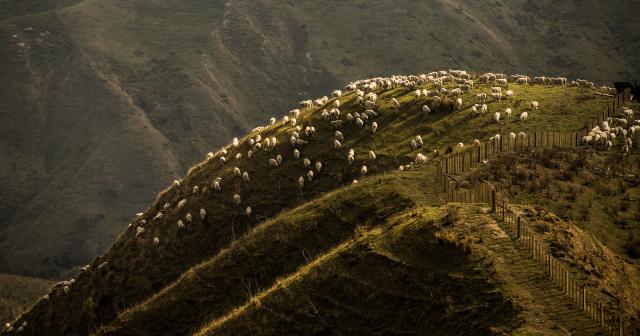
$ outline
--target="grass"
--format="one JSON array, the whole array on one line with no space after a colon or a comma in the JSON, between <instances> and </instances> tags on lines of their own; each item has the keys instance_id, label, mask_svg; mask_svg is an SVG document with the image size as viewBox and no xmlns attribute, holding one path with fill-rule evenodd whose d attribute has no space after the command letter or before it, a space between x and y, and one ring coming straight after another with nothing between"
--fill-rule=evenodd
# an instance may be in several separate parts
<instances>
[{"instance_id":1,"label":"grass","mask_svg":"<svg viewBox=\"0 0 640 336\"><path fill-rule=\"evenodd\" d=\"M32 304L40 297L47 293L52 282L48 280L35 278L16 276L14 275L0 274L0 323L4 328L4 323L11 322L19 317L23 313L29 309Z\"/></svg>"},{"instance_id":2,"label":"grass","mask_svg":"<svg viewBox=\"0 0 640 336\"><path fill-rule=\"evenodd\" d=\"M407 141L421 134L426 144L420 151L427 153L434 149L443 150L448 145L501 132L535 129L557 123L557 129L578 130L584 125L578 120L599 113L608 100L585 90L556 87L528 86L512 86L516 94L516 101L489 103L490 111L510 105L518 112L525 107L526 102L536 97L542 108L534 113L526 123L507 121L503 126L492 122L490 115L472 118L468 109L472 94L488 90L486 86L479 86L469 95L463 96L466 105L461 111L437 112L426 118L418 112L420 104L412 102L412 93L399 89L379 92L380 102L377 133L374 137L370 131L347 125L343 129L346 138L342 150L336 151L332 145L334 129L321 120L320 108L303 111L298 121L303 125L314 125L317 131L302 151L302 156L323 163L324 169L301 190L297 184L297 177L307 174L301 160L293 160L291 146L286 142L294 128L280 122L261 131L263 138L274 136L279 139L278 145L270 150L257 152L252 160L247 160L248 139L257 133L250 133L241 139L239 148L228 147L230 162L223 165L219 163L220 154L193 167L178 187L172 187L160 194L142 216L149 222L143 225L135 219L105 254L94 261L92 269L80 275L70 295L54 294L50 302L39 304L23 317L35 325L48 327L46 333L74 333L109 324L122 312L143 302L180 279L190 279L188 270L216 256L261 223L333 191L351 184L355 178L368 186L368 193L383 192L387 183L400 183L408 185L398 189L398 194L430 204L438 204L442 201L435 179L435 167L430 165L421 168L415 173L393 173L379 181L377 175L396 170L399 165L411 162L418 151L412 151ZM196 216L202 207L208 213L204 221L198 218L182 231L175 223L189 212ZM342 98L342 113L360 110L354 104L354 94ZM397 97L403 104L399 117L390 112L389 102L391 97ZM233 177L234 165L249 173L252 182L247 183ZM269 168L268 160L280 153L285 159L279 168ZM346 163L346 151L349 147L356 149L356 162L350 166ZM358 225L368 226L367 216L363 215L359 222L353 222L347 232L351 235ZM210 185L217 176L222 177L222 192L214 192ZM236 193L242 196L242 206L233 206L232 195ZM369 162L366 152L373 149L378 155L376 162ZM360 176L360 166L367 164L371 177ZM145 226L146 232L140 237L134 236L137 225ZM175 205L183 198L188 198L186 208L178 210ZM240 152L246 157L237 163L231 158ZM252 206L253 214L248 218L244 213L245 206ZM159 210L165 212L161 220L151 220ZM99 271L95 267L105 261L111 266ZM197 184L202 192L194 196L191 191ZM153 237L160 237L160 247L153 245ZM578 117L567 117L554 111L562 111ZM149 325L143 317L138 326ZM207 315L202 316L195 314L193 318L204 319ZM362 200L346 207L358 206ZM165 202L171 206L163 211ZM400 202L399 196L389 196ZM185 299L190 300L191 296L185 293ZM160 303L158 310L166 307ZM341 241L337 238L330 245ZM442 132L433 131L442 127Z\"/></svg>"}]
</instances>

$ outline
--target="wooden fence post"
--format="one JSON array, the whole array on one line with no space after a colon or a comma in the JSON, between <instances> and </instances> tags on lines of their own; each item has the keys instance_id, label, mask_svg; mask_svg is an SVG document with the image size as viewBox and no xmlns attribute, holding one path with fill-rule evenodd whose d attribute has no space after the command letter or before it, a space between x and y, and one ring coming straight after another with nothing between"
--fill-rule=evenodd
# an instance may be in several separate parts
<instances>
[{"instance_id":1,"label":"wooden fence post","mask_svg":"<svg viewBox=\"0 0 640 336\"><path fill-rule=\"evenodd\" d=\"M521 230L520 218L518 215L516 218L516 239L518 239L520 238Z\"/></svg>"}]
</instances>

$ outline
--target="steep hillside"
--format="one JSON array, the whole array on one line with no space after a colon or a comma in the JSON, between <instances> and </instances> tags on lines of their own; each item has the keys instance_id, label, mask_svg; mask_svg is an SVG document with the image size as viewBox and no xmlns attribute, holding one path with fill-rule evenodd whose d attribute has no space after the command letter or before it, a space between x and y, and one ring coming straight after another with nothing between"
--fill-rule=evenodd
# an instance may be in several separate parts
<instances>
[{"instance_id":1,"label":"steep hillside","mask_svg":"<svg viewBox=\"0 0 640 336\"><path fill-rule=\"evenodd\" d=\"M49 289L51 282L44 279L33 278L10 275L0 274L0 325L13 321L28 309L32 303L45 294Z\"/></svg>"},{"instance_id":2,"label":"steep hillside","mask_svg":"<svg viewBox=\"0 0 640 336\"><path fill-rule=\"evenodd\" d=\"M0 208L0 271L54 277L99 255L115 237L130 214L149 203L160 187L182 174L205 153L291 106L292 102L320 94L351 79L390 73L415 73L438 67L470 67L474 69L581 76L601 81L634 79L639 75L640 36L634 25L638 2L567 1L471 1L445 0L414 3L403 1L242 1L64 0L30 1L0 0L0 97L1 124L0 140L0 193L5 196Z\"/></svg>"},{"instance_id":3,"label":"steep hillside","mask_svg":"<svg viewBox=\"0 0 640 336\"><path fill-rule=\"evenodd\" d=\"M302 286L313 288L330 284L331 279L307 278L305 270L314 269L311 260L329 258L328 264L320 263L319 267L344 269L342 254L331 254L335 247L366 255L370 253L348 243L355 233L404 223L388 219L417 206L436 206L443 203L441 190L436 181L434 149L444 153L460 142L467 143L498 133L525 132L540 129L582 130L585 124L609 105L610 98L595 94L598 90L580 87L506 84L514 93L512 98L486 101L488 113L475 115L472 111L478 93L490 93L492 84L476 84L472 91L459 95L463 102L459 109L452 106L455 96L442 93L439 98L415 98L414 88L404 88L411 81L419 88L435 92L435 78L420 84L416 76L375 81L374 113L362 127L346 119L348 114L365 113L357 92L349 91L338 98L327 99L270 125L256 129L189 170L187 175L159 194L149 207L130 221L130 225L105 254L99 257L72 283L62 284L51 291L49 299L40 301L13 325L23 327L25 334L50 335L85 335L89 333L158 335L171 328L173 334L189 334L216 322L236 309L244 310L245 299L256 296L282 301L277 281L301 271ZM512 308L502 297L492 295L491 274L469 272L460 276L480 277L478 291L487 293L483 300L498 300L506 315L495 327L485 323L480 330L514 329L518 321L508 317ZM447 320L426 322L425 329L431 329L436 323L451 323L453 327L469 330L457 316ZM463 302L470 300L465 293L453 293L465 281L440 290ZM430 262L425 260L401 271L419 275ZM513 116L497 122L493 120L493 112L513 108ZM339 128L344 137L337 149L334 139L337 119L343 123ZM373 268L393 266L374 257L370 264ZM422 148L412 148L410 143L419 134L423 142ZM475 260L458 260L472 270L478 267ZM332 117L326 115L340 101L340 113ZM474 309L482 321L488 318L487 311ZM530 116L524 123L516 116L526 111ZM424 279L418 285L429 287L435 279ZM336 309L337 319L353 316ZM443 85L450 91L458 85L450 82ZM352 164L348 159L349 149L355 150ZM425 103L431 111L427 116L421 109ZM533 110L531 100L537 100L540 108ZM300 155L296 159L291 136ZM335 286L347 286L348 282L338 281ZM399 258L396 263L407 263L409 259ZM361 89L368 85L365 81L358 84ZM431 307L442 310L440 302ZM428 226L434 223L427 221L419 225ZM390 253L400 246L385 249ZM400 106L394 111L394 99ZM393 290L385 285L380 289Z\"/></svg>"}]
</instances>

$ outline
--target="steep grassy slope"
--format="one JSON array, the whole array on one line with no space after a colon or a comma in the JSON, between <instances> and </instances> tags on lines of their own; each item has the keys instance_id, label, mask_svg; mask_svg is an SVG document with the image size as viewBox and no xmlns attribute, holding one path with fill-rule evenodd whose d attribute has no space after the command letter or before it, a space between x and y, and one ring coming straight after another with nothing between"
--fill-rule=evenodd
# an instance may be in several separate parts
<instances>
[{"instance_id":1,"label":"steep grassy slope","mask_svg":"<svg viewBox=\"0 0 640 336\"><path fill-rule=\"evenodd\" d=\"M617 149L607 152L599 151L590 148L545 150L503 156L467 178L472 183L482 180L490 180L515 203L538 205L558 213L563 219L571 221L596 237L615 252L622 255L627 254L636 259L640 254L638 242L640 235L640 183L639 158L637 152L625 157ZM462 181L461 186L469 185Z\"/></svg>"},{"instance_id":2,"label":"steep grassy slope","mask_svg":"<svg viewBox=\"0 0 640 336\"><path fill-rule=\"evenodd\" d=\"M639 38L634 23L639 4L595 1L568 2L542 1L433 1L416 3L403 1L238 1L68 0L28 1L2 0L0 6L0 68L3 78L0 86L2 122L0 127L0 193L7 196L0 207L0 271L53 276L91 260L108 246L132 212L148 203L160 186L180 175L205 153L289 107L291 103L343 85L347 80L385 73L415 73L438 67L459 67L533 73L560 73L606 81L638 77Z\"/></svg>"},{"instance_id":3,"label":"steep grassy slope","mask_svg":"<svg viewBox=\"0 0 640 336\"><path fill-rule=\"evenodd\" d=\"M488 136L498 131L525 131L553 125L559 129L574 130L581 129L585 120L600 112L609 100L593 94L592 90L558 87L511 85L516 94L513 101L489 102L490 114L471 118L470 107L474 93L489 91L488 86L480 85L470 93L462 96L465 102L462 109L453 111L433 108L433 113L427 117L419 112L421 104L413 99L413 92L403 89L379 90L378 129L375 135L368 129L346 124L342 129L346 137L340 150L333 149L334 129L319 113L329 105L303 110L297 122L303 126L314 126L317 132L308 138L299 160L294 159L288 139L295 129L289 124L280 122L249 134L240 140L238 147L228 146L227 163L220 163L221 152L191 169L185 178L160 194L151 206L124 231L108 252L94 261L88 271L81 273L67 295L59 289L52 292L50 301L41 301L17 322L29 321L28 332L41 335L84 334L113 322L124 309L135 307L120 317L114 325L105 327L104 332L126 332L127 328L119 329L120 324L130 320L132 331L154 333L152 324L147 323L149 316L166 315L166 320L181 326L184 332L236 305L246 294L248 278L253 274L258 287L262 288L284 273L274 273L270 267L258 275L250 271L239 276L243 287L235 286L235 292L218 305L213 304L186 317L173 311L166 310L167 302L183 307L192 306L195 298L201 298L198 274L214 276L230 255L221 252L224 248L232 249L235 241L248 233L270 232L251 229L277 215L346 185L357 179L369 187L353 201L337 206L343 219L351 209L363 222L374 209L373 202L365 202L366 197L390 207L381 207L378 217L383 219L412 204L384 203L387 198L402 203L401 190L370 189L377 184L388 184L393 180L364 179L359 169L366 164L369 168L369 175L384 173L412 161L417 153L409 145L409 140L420 134L426 143L422 151L429 152L433 149ZM397 183L414 183L425 196L408 197L437 204L440 193L435 181L435 166L427 165L418 171L413 179L401 180ZM540 100L541 108L533 113L527 122L508 120L500 125L491 120L492 112L510 105L516 114L528 108L526 102L533 98ZM347 238L358 222L351 219L346 229L327 234L318 232L318 241L312 239L309 253L317 255ZM249 139L259 134L264 138L277 137L277 146L258 151L248 160ZM323 164L322 170L301 189L298 185L298 177L308 173L301 159L305 157ZM342 113L361 111L361 107L355 105L355 93L350 93L340 98ZM306 255L296 250L297 258L286 257L293 262L284 271L295 269ZM234 166L249 174L250 181L246 183L232 173ZM349 147L356 151L356 162L349 166L345 156ZM279 154L284 157L280 167L270 167L268 160ZM391 111L390 101L393 96L402 104L398 115ZM211 188L215 177L221 177L222 191ZM240 206L233 205L232 197L236 193L243 199ZM235 266L245 260L247 255L238 254L238 259L229 262ZM367 156L368 149L378 153L374 163ZM335 217L330 210L319 213L330 219ZM136 237L136 227L144 227L146 231ZM181 219L187 226L182 230L175 224ZM251 216L245 214L246 205L253 209ZM205 219L199 218L200 209L206 210ZM154 246L154 237L159 237L159 246ZM183 198L187 203L182 207L177 206ZM233 159L237 153L243 154L240 160ZM278 231L277 224L265 225ZM188 213L193 214L191 223L186 218ZM154 220L159 212L163 217Z\"/></svg>"},{"instance_id":4,"label":"steep grassy slope","mask_svg":"<svg viewBox=\"0 0 640 336\"><path fill-rule=\"evenodd\" d=\"M15 319L28 309L30 305L47 292L51 284L49 280L35 278L23 277L11 275L0 274L0 326Z\"/></svg>"}]
</instances>

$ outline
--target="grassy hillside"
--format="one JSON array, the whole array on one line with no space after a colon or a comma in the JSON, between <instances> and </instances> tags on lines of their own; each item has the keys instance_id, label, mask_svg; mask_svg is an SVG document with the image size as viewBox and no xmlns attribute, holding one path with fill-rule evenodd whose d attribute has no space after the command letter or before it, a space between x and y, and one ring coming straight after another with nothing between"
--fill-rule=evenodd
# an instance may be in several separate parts
<instances>
[{"instance_id":1,"label":"grassy hillside","mask_svg":"<svg viewBox=\"0 0 640 336\"><path fill-rule=\"evenodd\" d=\"M291 107L297 100L317 96L354 78L393 73L416 73L440 67L516 72L557 74L606 81L638 77L639 36L634 24L638 3L625 3L625 11L616 3L591 0L579 2L525 1L444 1L415 3L391 1L235 1L128 1L66 0L30 1L0 0L0 57L2 122L0 132L0 178L0 192L6 197L0 208L0 271L53 277L89 261L108 247L130 215L150 202L159 188L183 173L205 153Z\"/></svg>"},{"instance_id":2,"label":"grassy hillside","mask_svg":"<svg viewBox=\"0 0 640 336\"><path fill-rule=\"evenodd\" d=\"M67 294L59 289L52 291L50 300L40 302L17 322L29 321L26 331L43 335L102 333L107 334L157 334L171 323L178 334L193 332L242 305L248 297L272 286L278 279L292 273L352 238L353 233L383 225L387 219L411 207L442 204L443 199L435 178L435 165L427 164L406 172L396 172L399 165L412 162L418 152L429 153L434 149L442 150L461 141L467 143L497 133L528 131L553 126L563 130L578 130L609 103L609 98L594 94L592 89L510 84L515 93L514 99L488 103L489 113L473 117L470 110L477 93L490 91L489 85L478 85L472 92L462 95L463 107L458 110L432 106L433 113L425 117L412 91L400 88L378 91L377 132L347 124L341 129L345 137L340 150L333 147L334 129L321 115L321 111L334 103L332 99L323 106L304 109L297 120L301 126L315 126L315 134L304 137L308 143L301 150L301 159L295 159L288 141L295 129L290 122L282 122L248 133L236 146L226 146L227 154L219 152L192 168L180 182L163 191L141 216L130 220L131 224L105 254L93 261L89 269L81 273ZM511 105L515 116L526 109L532 116L525 122L508 119L499 124L492 120L492 113ZM300 189L297 177L308 174L302 160L305 157L324 166ZM257 150L249 160L247 151L255 148L248 142L259 134L263 139L275 137L278 145ZM363 110L355 102L355 92L340 97L342 115ZM425 141L423 148L413 151L408 142L419 134ZM249 182L233 175L234 166L249 174ZM284 159L278 167L270 167L269 160L280 154ZM397 98L401 104L398 115L391 110L391 98ZM348 149L355 149L355 162L349 166L346 157ZM540 101L540 110L531 111L528 103L532 98ZM213 189L213 181L220 176L222 191ZM241 205L233 205L233 194L241 195ZM369 149L378 154L375 162L368 158ZM361 174L362 165L368 165L368 175ZM246 206L253 208L250 217L245 212ZM203 219L199 216L201 209L207 212ZM222 155L229 159L225 164L220 161ZM355 178L361 182L349 188ZM136 236L137 227L146 229ZM186 226L178 228L178 219ZM461 321L454 318L451 323L456 324ZM430 83L423 88L433 89Z\"/></svg>"},{"instance_id":3,"label":"grassy hillside","mask_svg":"<svg viewBox=\"0 0 640 336\"><path fill-rule=\"evenodd\" d=\"M5 323L12 321L28 310L35 301L46 293L51 285L50 281L43 279L24 277L4 274L0 274L0 323L3 327Z\"/></svg>"}]
</instances>

